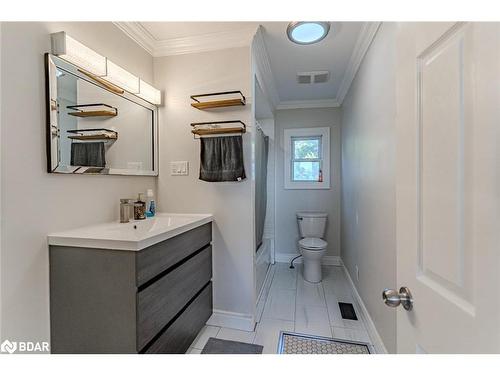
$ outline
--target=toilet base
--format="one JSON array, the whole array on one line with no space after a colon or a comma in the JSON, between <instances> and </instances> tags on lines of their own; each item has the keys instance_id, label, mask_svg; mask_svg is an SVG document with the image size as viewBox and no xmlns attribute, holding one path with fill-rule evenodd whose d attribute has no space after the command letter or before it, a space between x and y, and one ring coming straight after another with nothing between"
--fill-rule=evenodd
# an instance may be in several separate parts
<instances>
[{"instance_id":1,"label":"toilet base","mask_svg":"<svg viewBox=\"0 0 500 375\"><path fill-rule=\"evenodd\" d=\"M307 281L313 283L317 283L321 282L322 278L321 262L316 260L310 261L308 261L304 259L303 268L303 278Z\"/></svg>"},{"instance_id":2,"label":"toilet base","mask_svg":"<svg viewBox=\"0 0 500 375\"><path fill-rule=\"evenodd\" d=\"M301 248L300 250L303 257L303 278L307 281L313 283L318 283L322 281L322 275L321 260L326 251L325 249L319 250L312 250Z\"/></svg>"}]
</instances>

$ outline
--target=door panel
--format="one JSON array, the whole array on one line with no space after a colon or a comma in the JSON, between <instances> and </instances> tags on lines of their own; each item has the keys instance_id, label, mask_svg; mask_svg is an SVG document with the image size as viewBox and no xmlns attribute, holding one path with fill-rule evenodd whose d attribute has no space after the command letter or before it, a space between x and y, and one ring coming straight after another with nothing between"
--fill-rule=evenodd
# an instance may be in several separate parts
<instances>
[{"instance_id":1,"label":"door panel","mask_svg":"<svg viewBox=\"0 0 500 375\"><path fill-rule=\"evenodd\" d=\"M472 302L472 269L469 225L465 225L470 212L471 189L465 190L465 186L472 177L469 161L471 154L471 145L472 109L470 93L472 70L469 47L472 42L466 25L457 25L449 30L421 54L417 58L417 108L419 139L418 151L420 158L417 172L419 177L418 208L419 231L418 236L418 279L446 299L472 314L475 312Z\"/></svg>"},{"instance_id":2,"label":"door panel","mask_svg":"<svg viewBox=\"0 0 500 375\"><path fill-rule=\"evenodd\" d=\"M406 23L400 25L398 39L397 196L398 286L408 286L413 295L414 307L413 311L398 310L398 352L450 353L500 352L500 345L498 276L500 272L499 243L499 180L498 125L500 117L500 43L500 24L474 23Z\"/></svg>"}]
</instances>

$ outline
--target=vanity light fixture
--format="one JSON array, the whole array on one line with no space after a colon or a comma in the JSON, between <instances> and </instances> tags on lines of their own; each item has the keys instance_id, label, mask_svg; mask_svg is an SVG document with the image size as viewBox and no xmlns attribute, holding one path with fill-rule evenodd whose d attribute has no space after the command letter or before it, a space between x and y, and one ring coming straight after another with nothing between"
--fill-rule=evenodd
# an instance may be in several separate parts
<instances>
[{"instance_id":1,"label":"vanity light fixture","mask_svg":"<svg viewBox=\"0 0 500 375\"><path fill-rule=\"evenodd\" d=\"M289 39L293 42L297 44L303 45L307 45L316 43L322 40L327 36L330 29L330 22L304 21L298 22L294 22L290 22L287 28L287 35Z\"/></svg>"},{"instance_id":2,"label":"vanity light fixture","mask_svg":"<svg viewBox=\"0 0 500 375\"><path fill-rule=\"evenodd\" d=\"M135 76L111 61L107 59L107 74L103 78L112 83L122 88L131 93L135 94L139 94L139 78Z\"/></svg>"},{"instance_id":3,"label":"vanity light fixture","mask_svg":"<svg viewBox=\"0 0 500 375\"><path fill-rule=\"evenodd\" d=\"M80 67L93 74L101 77L106 75L106 58L67 35L65 31L51 34L51 45L53 54L60 57L69 62Z\"/></svg>"},{"instance_id":4,"label":"vanity light fixture","mask_svg":"<svg viewBox=\"0 0 500 375\"><path fill-rule=\"evenodd\" d=\"M87 75L104 86L109 85L117 86L116 89L120 91L125 90L153 104L157 105L161 105L161 91L148 84L126 70L79 42L69 36L63 31L51 34L51 38L52 54L57 56L83 69L82 73ZM121 94L122 92L111 90Z\"/></svg>"},{"instance_id":5,"label":"vanity light fixture","mask_svg":"<svg viewBox=\"0 0 500 375\"><path fill-rule=\"evenodd\" d=\"M138 96L149 102L153 104L160 105L161 103L161 92L141 79L140 80L139 89L139 93L136 95Z\"/></svg>"}]
</instances>

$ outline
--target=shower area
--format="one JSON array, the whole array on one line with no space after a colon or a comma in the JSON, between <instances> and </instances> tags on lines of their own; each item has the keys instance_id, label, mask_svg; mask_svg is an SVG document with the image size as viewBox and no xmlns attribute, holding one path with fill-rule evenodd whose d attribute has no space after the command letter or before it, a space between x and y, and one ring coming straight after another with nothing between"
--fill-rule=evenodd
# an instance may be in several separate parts
<instances>
[{"instance_id":1,"label":"shower area","mask_svg":"<svg viewBox=\"0 0 500 375\"><path fill-rule=\"evenodd\" d=\"M255 84L255 131L254 154L255 188L255 257L256 295L258 300L263 288L264 283L266 279L270 264L274 263L274 205L275 199L274 175L275 171L274 154L274 122L273 113L268 104L256 79Z\"/></svg>"}]
</instances>

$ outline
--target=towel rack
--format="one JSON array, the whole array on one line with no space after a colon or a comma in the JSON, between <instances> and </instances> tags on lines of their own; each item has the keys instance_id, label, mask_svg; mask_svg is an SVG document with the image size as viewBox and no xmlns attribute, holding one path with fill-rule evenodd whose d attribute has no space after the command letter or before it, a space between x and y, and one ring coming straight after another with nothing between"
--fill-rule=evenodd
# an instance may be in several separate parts
<instances>
[{"instance_id":1,"label":"towel rack","mask_svg":"<svg viewBox=\"0 0 500 375\"><path fill-rule=\"evenodd\" d=\"M114 141L119 137L117 132L113 130L102 128L95 128L93 129L82 129L66 130L68 132L76 135L70 135L67 137L73 140L79 140L81 141L90 140Z\"/></svg>"},{"instance_id":2,"label":"towel rack","mask_svg":"<svg viewBox=\"0 0 500 375\"><path fill-rule=\"evenodd\" d=\"M231 91L211 93L206 94L192 95L189 97L196 102L190 105L201 110L206 109L219 108L223 107L238 106L246 106L246 98L239 89L235 91ZM241 97L235 98L223 99L207 101L203 102L198 99L199 98L211 97L216 96L228 96L237 94Z\"/></svg>"},{"instance_id":3,"label":"towel rack","mask_svg":"<svg viewBox=\"0 0 500 375\"><path fill-rule=\"evenodd\" d=\"M231 120L227 121L220 121L204 122L190 123L193 128L191 132L194 134L196 140L196 135L200 136L211 135L234 134L241 134L246 133L246 124L239 120ZM238 124L238 126L228 127L219 126L222 125L227 125L230 124Z\"/></svg>"}]
</instances>

